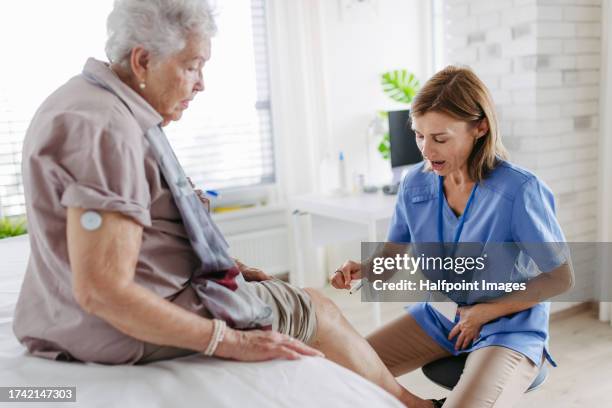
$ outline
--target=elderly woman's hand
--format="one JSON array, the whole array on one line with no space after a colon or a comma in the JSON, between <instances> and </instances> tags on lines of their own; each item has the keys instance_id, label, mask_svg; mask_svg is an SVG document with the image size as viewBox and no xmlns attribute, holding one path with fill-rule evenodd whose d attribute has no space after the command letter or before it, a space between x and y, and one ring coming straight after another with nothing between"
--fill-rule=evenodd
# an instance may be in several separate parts
<instances>
[{"instance_id":1,"label":"elderly woman's hand","mask_svg":"<svg viewBox=\"0 0 612 408\"><path fill-rule=\"evenodd\" d=\"M460 320L452 329L449 334L448 339L451 340L458 335L455 345L455 350L461 350L467 348L480 334L481 328L488 320L486 312L487 304L475 304L477 305L461 307L458 309L460 316Z\"/></svg>"},{"instance_id":2,"label":"elderly woman's hand","mask_svg":"<svg viewBox=\"0 0 612 408\"><path fill-rule=\"evenodd\" d=\"M206 197L204 192L200 189L195 189L195 185L189 177L187 177L187 179L191 186L194 190L199 199L205 207L208 212L210 211L210 200Z\"/></svg>"},{"instance_id":3,"label":"elderly woman's hand","mask_svg":"<svg viewBox=\"0 0 612 408\"><path fill-rule=\"evenodd\" d=\"M278 359L296 360L304 356L311 356L324 357L324 354L317 350L308 346L300 341L292 338L290 336L273 331L254 330L248 331L243 331L228 329L223 340L219 345L214 356L241 361L262 361Z\"/></svg>"},{"instance_id":4,"label":"elderly woman's hand","mask_svg":"<svg viewBox=\"0 0 612 408\"><path fill-rule=\"evenodd\" d=\"M273 277L267 274L261 270L257 268L250 267L242 263L238 259L234 258L234 262L235 261L238 268L244 277L246 281L260 281L273 279Z\"/></svg>"}]
</instances>

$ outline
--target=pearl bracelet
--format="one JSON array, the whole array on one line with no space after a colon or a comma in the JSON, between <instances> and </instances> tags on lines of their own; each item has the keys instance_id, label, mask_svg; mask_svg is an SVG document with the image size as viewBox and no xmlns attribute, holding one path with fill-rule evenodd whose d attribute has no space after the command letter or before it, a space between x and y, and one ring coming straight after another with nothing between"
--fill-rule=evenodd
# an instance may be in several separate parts
<instances>
[{"instance_id":1,"label":"pearl bracelet","mask_svg":"<svg viewBox=\"0 0 612 408\"><path fill-rule=\"evenodd\" d=\"M217 319L213 319L213 332L210 340L203 354L207 356L212 356L215 352L220 342L223 340L227 326L225 321Z\"/></svg>"}]
</instances>

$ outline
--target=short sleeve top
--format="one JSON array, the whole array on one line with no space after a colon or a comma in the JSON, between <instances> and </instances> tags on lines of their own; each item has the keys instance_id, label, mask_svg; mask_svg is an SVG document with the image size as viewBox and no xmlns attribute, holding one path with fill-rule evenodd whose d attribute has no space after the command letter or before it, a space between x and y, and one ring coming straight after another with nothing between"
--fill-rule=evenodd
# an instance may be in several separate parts
<instances>
[{"instance_id":1,"label":"short sleeve top","mask_svg":"<svg viewBox=\"0 0 612 408\"><path fill-rule=\"evenodd\" d=\"M101 319L84 312L74 299L66 240L66 217L68 207L119 212L144 227L141 246L135 273L135 282L159 295L171 299L187 285L193 271L199 267L200 262L192 249L178 210L144 135L146 130L161 123L163 119L144 99L119 79L106 63L89 58L81 74L71 79L46 99L36 113L27 131L23 148L22 170L31 254L15 313L14 332L33 354L51 358L67 357L85 361L113 363L127 363L137 361L143 353L143 343L123 334ZM121 99L111 92L91 82L92 78L113 90Z\"/></svg>"},{"instance_id":2,"label":"short sleeve top","mask_svg":"<svg viewBox=\"0 0 612 408\"><path fill-rule=\"evenodd\" d=\"M501 161L488 177L479 183L461 233L460 242L480 243L484 246L499 243L514 243L517 249L509 256L517 260L514 266L521 274L534 275L538 269L542 272L548 272L566 262L565 238L555 214L554 196L549 188L534 174L509 162ZM438 214L442 212L443 240L447 243L452 243L461 218L456 216L445 199L439 200L440 180L433 172L424 172L422 164L415 167L402 181L388 236L388 241L406 243L439 243ZM467 351L490 345L500 345L514 349L526 355L536 363L540 364L542 353L547 353L549 303L541 303L528 310L487 323L482 328L481 335ZM446 338L455 322L450 322L427 303L413 305L409 310L412 315L437 342L454 354L454 344ZM510 269L498 268L510 274L502 279L512 281ZM512 250L512 245L496 247L503 251Z\"/></svg>"}]
</instances>

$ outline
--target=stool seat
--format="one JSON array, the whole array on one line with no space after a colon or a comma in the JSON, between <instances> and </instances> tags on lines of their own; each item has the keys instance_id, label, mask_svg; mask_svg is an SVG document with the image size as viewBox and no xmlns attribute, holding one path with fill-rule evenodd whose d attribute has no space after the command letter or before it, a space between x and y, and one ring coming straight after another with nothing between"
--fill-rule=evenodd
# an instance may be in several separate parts
<instances>
[{"instance_id":1,"label":"stool seat","mask_svg":"<svg viewBox=\"0 0 612 408\"><path fill-rule=\"evenodd\" d=\"M434 361L422 367L422 371L427 378L440 386L449 390L452 390L458 382L463 371L469 353L463 353L459 355L447 357ZM532 391L544 383L548 375L548 369L547 364L543 363L539 373L526 392Z\"/></svg>"}]
</instances>

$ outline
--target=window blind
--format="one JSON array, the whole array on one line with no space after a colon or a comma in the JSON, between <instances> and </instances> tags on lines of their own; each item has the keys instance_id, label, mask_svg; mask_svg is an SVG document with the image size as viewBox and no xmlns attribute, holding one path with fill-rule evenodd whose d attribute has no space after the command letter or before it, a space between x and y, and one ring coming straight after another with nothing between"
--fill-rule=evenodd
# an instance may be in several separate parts
<instances>
[{"instance_id":1,"label":"window blind","mask_svg":"<svg viewBox=\"0 0 612 408\"><path fill-rule=\"evenodd\" d=\"M213 40L212 58L204 69L205 92L198 95L182 120L168 126L166 132L179 160L196 185L209 189L230 189L247 186L264 185L275 182L274 151L270 104L268 49L265 0L226 0L217 2L219 32Z\"/></svg>"},{"instance_id":2,"label":"window blind","mask_svg":"<svg viewBox=\"0 0 612 408\"><path fill-rule=\"evenodd\" d=\"M0 88L0 217L4 216L8 217L21 215L25 213L25 202L23 192L23 187L21 181L21 151L23 138L28 124L28 119L18 112L13 109L6 98L7 92Z\"/></svg>"},{"instance_id":3,"label":"window blind","mask_svg":"<svg viewBox=\"0 0 612 408\"><path fill-rule=\"evenodd\" d=\"M268 47L265 0L217 0L212 2L216 9L218 33L212 40L212 57L204 69L205 91L197 96L180 121L171 123L165 130L179 160L196 185L206 189L231 189L243 187L263 186L275 182L274 147L270 106ZM46 96L71 77L79 73L87 58L91 56L104 60L105 26L106 18L112 7L113 0L101 0L94 3L60 0L49 2L25 0L21 2L8 2L0 7L1 14L12 15L13 22L0 28L0 41L3 50L7 50L7 61L21 61L14 67L3 65L0 77L0 216L20 216L26 213L21 175L21 149L26 129L36 109ZM30 11L33 6L47 8L38 13L39 20L30 22L49 35L32 34L22 22L32 17ZM31 41L37 53L23 53ZM75 39L74 32L79 32L79 38Z\"/></svg>"}]
</instances>

